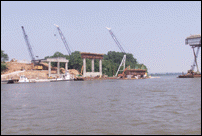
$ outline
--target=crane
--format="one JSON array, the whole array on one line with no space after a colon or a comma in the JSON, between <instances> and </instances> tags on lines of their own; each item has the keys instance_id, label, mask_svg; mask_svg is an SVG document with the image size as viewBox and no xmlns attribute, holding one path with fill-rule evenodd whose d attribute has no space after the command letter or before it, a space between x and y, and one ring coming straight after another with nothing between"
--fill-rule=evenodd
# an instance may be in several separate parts
<instances>
[{"instance_id":1,"label":"crane","mask_svg":"<svg viewBox=\"0 0 202 136\"><path fill-rule=\"evenodd\" d=\"M124 49L122 47L116 37L111 30L111 28L106 27L109 31L110 35L111 35L115 42L118 46L122 53L125 53Z\"/></svg>"},{"instance_id":2,"label":"crane","mask_svg":"<svg viewBox=\"0 0 202 136\"><path fill-rule=\"evenodd\" d=\"M200 47L197 47L197 49L196 54L194 48L196 47L192 47L193 49L194 57L195 57L193 65L192 64L191 68L189 72L193 72L196 65L197 69L197 73L199 73L198 64L197 63L197 59Z\"/></svg>"},{"instance_id":3,"label":"crane","mask_svg":"<svg viewBox=\"0 0 202 136\"><path fill-rule=\"evenodd\" d=\"M29 42L28 37L25 31L23 26L22 25L22 29L24 36L26 44L27 44L29 53L32 60L30 61L34 63L34 69L37 70L43 70L43 66L39 64L40 63L40 59L38 63L37 64L37 61L34 56L31 46ZM36 57L38 57L37 55Z\"/></svg>"},{"instance_id":4,"label":"crane","mask_svg":"<svg viewBox=\"0 0 202 136\"><path fill-rule=\"evenodd\" d=\"M28 38L27 34L26 34L23 26L22 25L22 29L24 36L25 41L28 47L28 50L32 60L31 61L35 64L36 64L34 55L30 44Z\"/></svg>"},{"instance_id":5,"label":"crane","mask_svg":"<svg viewBox=\"0 0 202 136\"><path fill-rule=\"evenodd\" d=\"M106 27L109 31L110 35L111 35L115 42L118 46L122 53L124 53L123 59L122 60L117 71L115 76L117 76L118 72L121 71L122 71L126 72L124 71L125 69L126 55L124 54L126 54L124 50L119 42L116 37L111 30L111 28ZM120 70L120 67L123 66L123 70Z\"/></svg>"},{"instance_id":6,"label":"crane","mask_svg":"<svg viewBox=\"0 0 202 136\"><path fill-rule=\"evenodd\" d=\"M71 51L69 47L63 34L58 25L54 24L56 26L59 33L64 44L69 55L71 55Z\"/></svg>"}]
</instances>

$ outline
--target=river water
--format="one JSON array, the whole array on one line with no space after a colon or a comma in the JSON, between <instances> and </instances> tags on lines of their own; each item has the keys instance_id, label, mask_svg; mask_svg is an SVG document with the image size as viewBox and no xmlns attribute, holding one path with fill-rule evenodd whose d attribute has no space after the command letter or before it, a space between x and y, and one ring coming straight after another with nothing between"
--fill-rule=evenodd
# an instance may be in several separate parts
<instances>
[{"instance_id":1,"label":"river water","mask_svg":"<svg viewBox=\"0 0 202 136\"><path fill-rule=\"evenodd\" d=\"M84 81L72 81L54 82L38 83L16 84L1 84L1 134L5 135L7 134L14 135L12 134L22 135L20 134L33 135L37 134L48 135L52 134L71 135L69 134L78 135L88 134L107 135L119 135L155 134L159 135L164 134L201 134L201 78L177 78L174 76L163 76L159 78L134 80L106 80Z\"/></svg>"}]
</instances>

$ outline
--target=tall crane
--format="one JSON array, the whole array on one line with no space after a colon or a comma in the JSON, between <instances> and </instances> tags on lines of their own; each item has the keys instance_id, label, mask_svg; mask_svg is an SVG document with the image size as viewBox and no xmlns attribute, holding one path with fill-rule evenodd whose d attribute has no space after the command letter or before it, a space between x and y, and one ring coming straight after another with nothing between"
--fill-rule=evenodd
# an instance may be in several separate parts
<instances>
[{"instance_id":1,"label":"tall crane","mask_svg":"<svg viewBox=\"0 0 202 136\"><path fill-rule=\"evenodd\" d=\"M185 44L188 44L192 47L194 56L194 60L193 65L192 65L190 70L188 70L188 73L194 74L193 73L199 74L199 70L198 66L197 61L198 54L201 47L201 35L199 34L197 35L191 35L185 39ZM197 67L197 72L194 72L195 66ZM195 49L197 46L197 50L195 53Z\"/></svg>"},{"instance_id":2,"label":"tall crane","mask_svg":"<svg viewBox=\"0 0 202 136\"><path fill-rule=\"evenodd\" d=\"M63 42L69 55L71 55L71 51L69 47L63 34L58 25L54 24L57 28Z\"/></svg>"},{"instance_id":3,"label":"tall crane","mask_svg":"<svg viewBox=\"0 0 202 136\"><path fill-rule=\"evenodd\" d=\"M26 34L23 26L22 25L22 29L24 36L25 41L27 45L30 56L32 60L31 61L35 64L36 64L34 55L30 44L28 38L27 34Z\"/></svg>"},{"instance_id":4,"label":"tall crane","mask_svg":"<svg viewBox=\"0 0 202 136\"><path fill-rule=\"evenodd\" d=\"M194 55L195 59L194 57L194 62L192 66L191 67L191 71L194 71L195 65L197 68L197 73L199 73L199 67L198 69L197 59L200 47L197 47L197 49L196 54L193 46L193 51Z\"/></svg>"},{"instance_id":5,"label":"tall crane","mask_svg":"<svg viewBox=\"0 0 202 136\"><path fill-rule=\"evenodd\" d=\"M117 39L116 37L111 30L111 28L106 27L109 31L110 35L111 35L115 42L118 46L122 53L126 53L125 52L121 45Z\"/></svg>"},{"instance_id":6,"label":"tall crane","mask_svg":"<svg viewBox=\"0 0 202 136\"><path fill-rule=\"evenodd\" d=\"M106 27L109 31L110 35L111 35L115 42L118 46L122 53L124 53L123 59L122 60L117 71L115 76L117 76L118 72L120 71L124 71L125 69L126 55L125 51L124 50L119 42L116 37L111 30L111 28ZM123 70L120 70L120 67L123 66Z\"/></svg>"}]
</instances>

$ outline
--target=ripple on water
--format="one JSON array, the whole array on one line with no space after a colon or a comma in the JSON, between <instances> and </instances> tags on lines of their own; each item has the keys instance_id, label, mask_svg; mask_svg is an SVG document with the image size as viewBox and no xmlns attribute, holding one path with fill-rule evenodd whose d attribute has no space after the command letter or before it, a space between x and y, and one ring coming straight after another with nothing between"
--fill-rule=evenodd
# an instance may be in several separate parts
<instances>
[{"instance_id":1,"label":"ripple on water","mask_svg":"<svg viewBox=\"0 0 202 136\"><path fill-rule=\"evenodd\" d=\"M73 134L92 134L109 135L114 134L146 134L158 135L173 134L201 134L201 85L198 81L196 85L195 83L197 79L181 79L179 80L164 77L164 78L152 80L121 80L108 81L73 82L69 82L69 84L63 82L53 83L41 83L22 85L2 85L1 89L7 91L1 91L1 134L31 134L48 134L62 134L66 135ZM195 87L185 87L188 86L193 86L194 83Z\"/></svg>"}]
</instances>

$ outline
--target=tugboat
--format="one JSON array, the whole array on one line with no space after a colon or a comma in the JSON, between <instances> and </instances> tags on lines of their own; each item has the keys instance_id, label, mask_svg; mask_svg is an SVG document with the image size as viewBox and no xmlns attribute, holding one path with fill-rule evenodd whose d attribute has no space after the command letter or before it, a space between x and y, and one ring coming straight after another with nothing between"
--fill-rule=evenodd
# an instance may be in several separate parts
<instances>
[{"instance_id":1,"label":"tugboat","mask_svg":"<svg viewBox=\"0 0 202 136\"><path fill-rule=\"evenodd\" d=\"M51 82L64 81L70 81L71 80L69 71L68 72L67 70L63 76L59 78L53 79L49 82Z\"/></svg>"},{"instance_id":2,"label":"tugboat","mask_svg":"<svg viewBox=\"0 0 202 136\"><path fill-rule=\"evenodd\" d=\"M7 83L8 84L13 84L18 82L20 80L16 79L12 79L12 78L8 80Z\"/></svg>"},{"instance_id":3,"label":"tugboat","mask_svg":"<svg viewBox=\"0 0 202 136\"><path fill-rule=\"evenodd\" d=\"M18 82L21 83L26 83L30 82L27 78L27 77L23 75L21 76L20 77L20 78Z\"/></svg>"}]
</instances>

